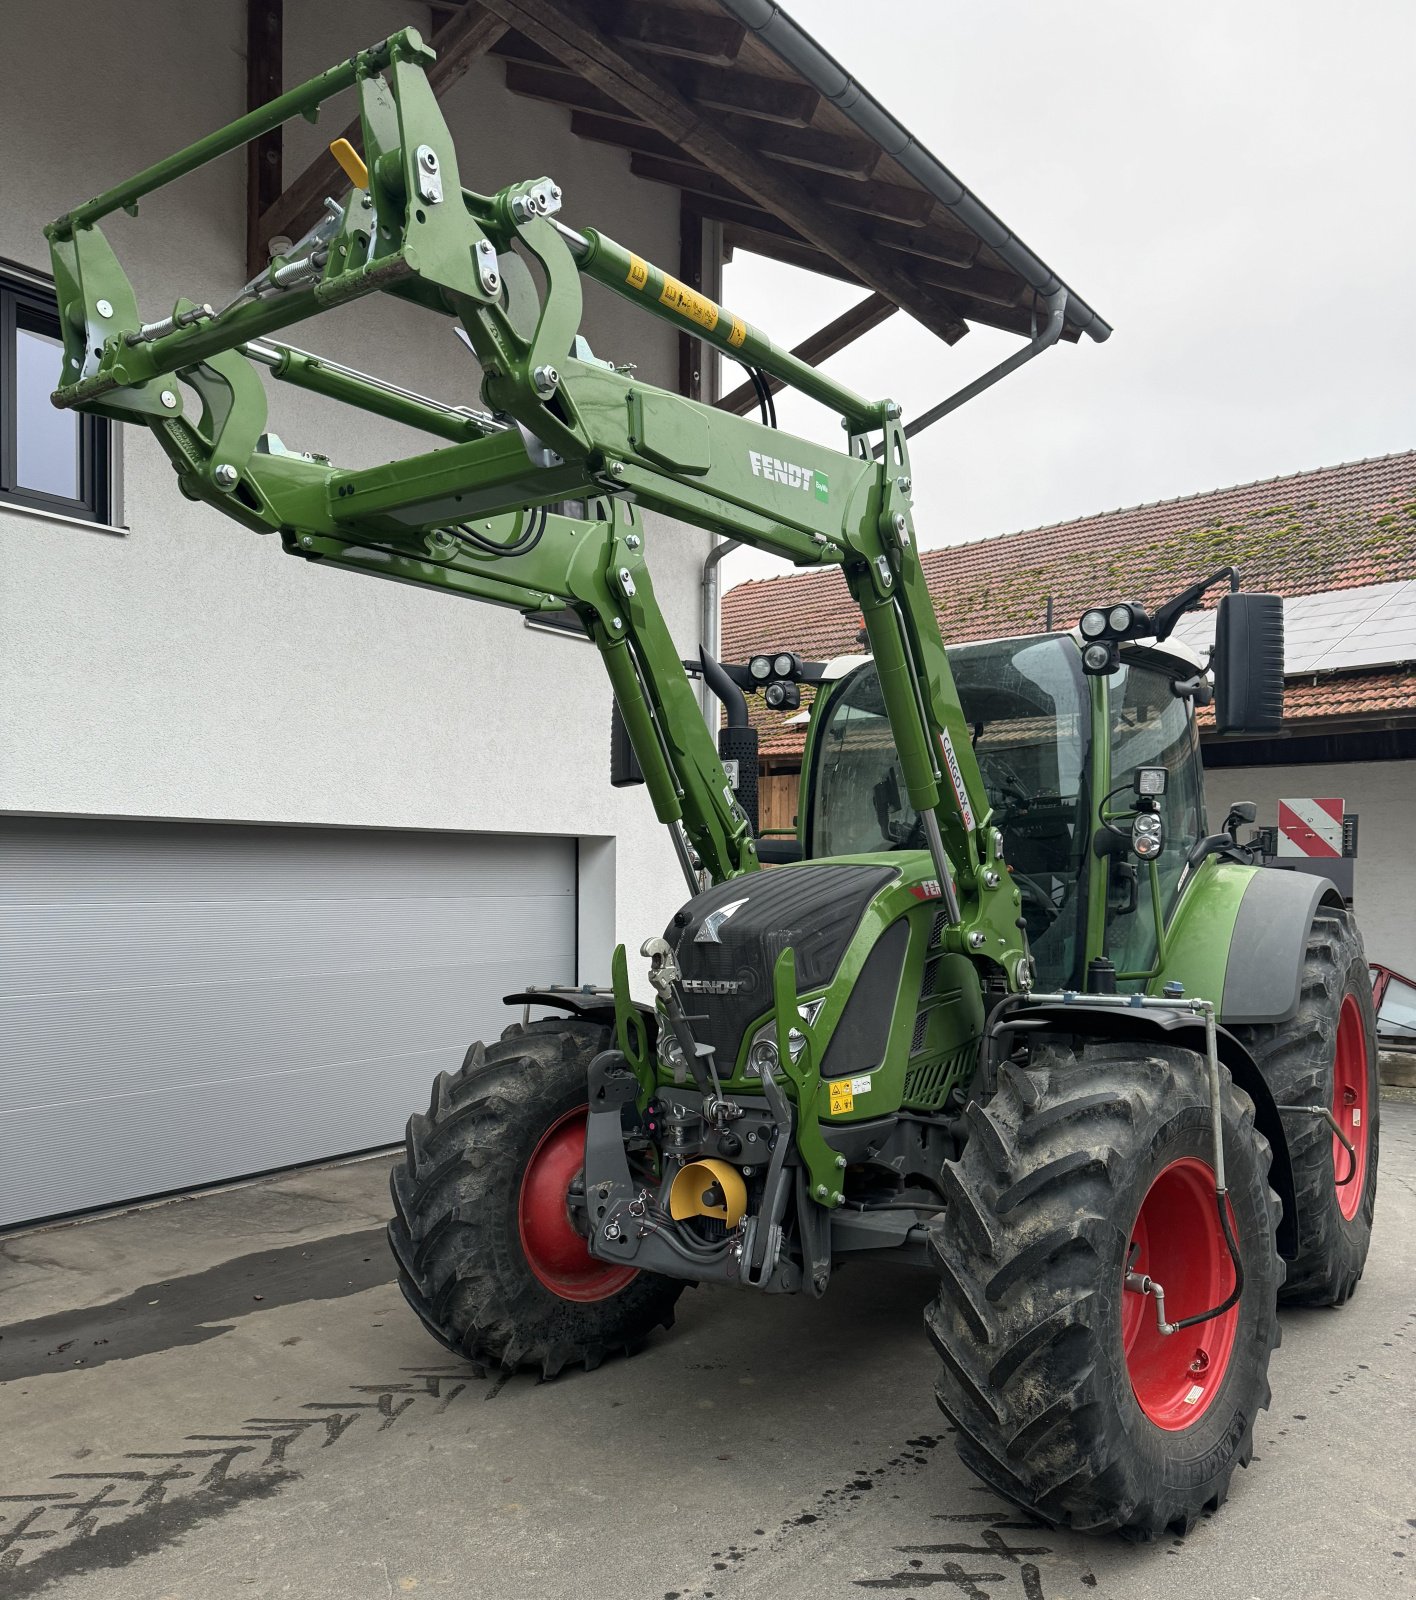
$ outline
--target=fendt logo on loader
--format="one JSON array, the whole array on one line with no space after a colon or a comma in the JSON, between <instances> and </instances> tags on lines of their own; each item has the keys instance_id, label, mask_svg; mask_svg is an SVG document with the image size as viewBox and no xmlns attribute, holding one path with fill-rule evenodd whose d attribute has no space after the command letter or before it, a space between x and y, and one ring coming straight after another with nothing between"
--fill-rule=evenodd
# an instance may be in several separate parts
<instances>
[{"instance_id":1,"label":"fendt logo on loader","mask_svg":"<svg viewBox=\"0 0 1416 1600\"><path fill-rule=\"evenodd\" d=\"M814 490L817 499L824 502L829 500L829 476L810 467L784 461L778 458L750 450L748 454L753 474L808 494Z\"/></svg>"}]
</instances>

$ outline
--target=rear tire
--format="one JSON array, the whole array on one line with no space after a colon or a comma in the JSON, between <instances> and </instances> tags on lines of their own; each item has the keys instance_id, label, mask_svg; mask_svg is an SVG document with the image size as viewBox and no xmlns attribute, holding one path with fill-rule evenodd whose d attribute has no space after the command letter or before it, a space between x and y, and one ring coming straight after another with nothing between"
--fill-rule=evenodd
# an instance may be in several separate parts
<instances>
[{"instance_id":1,"label":"rear tire","mask_svg":"<svg viewBox=\"0 0 1416 1600\"><path fill-rule=\"evenodd\" d=\"M1323 907L1316 916L1308 937L1297 1014L1282 1025L1235 1026L1231 1031L1247 1046L1279 1105L1329 1106L1363 1160L1351 1183L1338 1186L1351 1161L1322 1118L1283 1113L1297 1203L1297 1248L1282 1295L1284 1303L1298 1305L1342 1305L1350 1298L1363 1272L1369 1247L1376 1195L1379 1133L1379 1085L1371 981L1360 937L1347 913Z\"/></svg>"},{"instance_id":2,"label":"rear tire","mask_svg":"<svg viewBox=\"0 0 1416 1600\"><path fill-rule=\"evenodd\" d=\"M1214 1205L1210 1123L1203 1061L1191 1052L1167 1046L1098 1043L1076 1053L1052 1045L1034 1049L1029 1070L1006 1064L994 1099L965 1113L970 1133L961 1158L944 1166L945 1213L929 1229L941 1289L925 1320L943 1364L936 1391L964 1463L996 1491L1054 1526L1148 1538L1169 1528L1187 1532L1201 1514L1223 1503L1235 1467L1251 1460L1254 1419L1269 1402L1268 1364L1279 1337L1275 1300L1283 1269L1274 1241L1280 1203L1268 1185L1269 1149L1254 1127L1252 1102L1224 1076L1223 1125L1230 1209L1245 1278L1241 1301L1227 1316L1161 1337L1152 1298L1123 1289L1132 1240L1142 1243L1136 1266L1166 1284L1168 1320L1199 1314L1227 1298L1234 1276Z\"/></svg>"},{"instance_id":3,"label":"rear tire","mask_svg":"<svg viewBox=\"0 0 1416 1600\"><path fill-rule=\"evenodd\" d=\"M390 1172L395 1215L387 1228L403 1294L428 1331L448 1349L482 1366L538 1369L547 1380L574 1362L592 1371L611 1352L633 1352L657 1326L670 1327L683 1283L594 1259L574 1230L567 1202L568 1187L582 1161L589 1061L612 1043L609 1030L578 1019L550 1019L511 1029L496 1045L473 1045L457 1074L437 1077L428 1113L409 1119L405 1159Z\"/></svg>"}]
</instances>

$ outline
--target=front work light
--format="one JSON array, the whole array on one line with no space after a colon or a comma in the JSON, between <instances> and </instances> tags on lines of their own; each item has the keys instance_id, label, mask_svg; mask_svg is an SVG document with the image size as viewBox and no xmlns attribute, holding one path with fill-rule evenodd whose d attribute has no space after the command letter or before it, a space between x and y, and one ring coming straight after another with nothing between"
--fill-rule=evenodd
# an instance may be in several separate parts
<instances>
[{"instance_id":1,"label":"front work light","mask_svg":"<svg viewBox=\"0 0 1416 1600\"><path fill-rule=\"evenodd\" d=\"M1156 797L1165 795L1168 779L1168 770L1163 767L1139 767L1134 774L1133 788L1136 795L1142 797Z\"/></svg>"},{"instance_id":2,"label":"front work light","mask_svg":"<svg viewBox=\"0 0 1416 1600\"><path fill-rule=\"evenodd\" d=\"M1105 631L1107 624L1107 613L1098 609L1093 609L1084 613L1080 622L1080 630L1085 638L1096 639Z\"/></svg>"},{"instance_id":3,"label":"front work light","mask_svg":"<svg viewBox=\"0 0 1416 1600\"><path fill-rule=\"evenodd\" d=\"M765 656L755 656L749 660L748 670L751 677L758 682L764 682L773 676L773 666L772 657Z\"/></svg>"},{"instance_id":4,"label":"front work light","mask_svg":"<svg viewBox=\"0 0 1416 1600\"><path fill-rule=\"evenodd\" d=\"M1113 670L1118 663L1116 646L1109 642L1096 642L1086 646L1082 652L1083 668L1088 674L1097 675L1108 673Z\"/></svg>"}]
</instances>

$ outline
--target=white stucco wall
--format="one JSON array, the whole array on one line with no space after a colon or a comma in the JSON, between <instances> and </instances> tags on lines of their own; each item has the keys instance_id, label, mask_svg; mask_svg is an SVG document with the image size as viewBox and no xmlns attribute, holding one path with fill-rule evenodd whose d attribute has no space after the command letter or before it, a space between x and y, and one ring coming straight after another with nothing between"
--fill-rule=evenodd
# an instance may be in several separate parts
<instances>
[{"instance_id":1,"label":"white stucco wall","mask_svg":"<svg viewBox=\"0 0 1416 1600\"><path fill-rule=\"evenodd\" d=\"M178 494L172 472L147 432L128 428L122 441L124 539L0 508L0 809L28 812L561 834L614 841L615 935L632 943L659 929L682 896L682 875L643 790L608 787L609 684L589 643L528 630L513 612L308 565ZM241 0L148 0L134 8L99 0L9 0L3 17L8 37L56 40L56 50L8 73L0 110L0 146L5 152L0 254L47 271L43 223L245 110L245 7ZM666 265L678 258L677 194L630 177L626 154L571 138L567 112L507 95L498 62L480 61L443 100L467 185L484 191L548 172L563 186L567 219L596 225ZM178 292L218 304L244 280L244 155L233 155L143 202L141 218L104 224L150 316L168 309ZM447 400L477 404L477 369L444 320L376 297L289 330L291 340ZM426 7L399 0L304 0L286 7L285 82L294 83L410 21L428 34ZM431 446L425 437L271 384L271 425L291 447L325 449L339 465L360 466ZM671 388L676 381L676 335L587 283L585 330L596 350ZM645 541L660 601L684 655L697 653L699 576L708 536L658 521ZM355 104L347 94L313 128L298 120L286 128L286 177L343 127ZM610 919L582 905L583 978L607 972ZM603 902L609 855L599 844L585 885Z\"/></svg>"},{"instance_id":2,"label":"white stucco wall","mask_svg":"<svg viewBox=\"0 0 1416 1600\"><path fill-rule=\"evenodd\" d=\"M1354 907L1369 959L1407 973L1416 972L1416 778L1416 761L1389 761L1315 765L1210 769L1206 774L1206 801L1211 827L1220 827L1232 801L1253 800L1258 806L1257 825L1275 825L1278 799L1313 796L1342 797L1347 812L1359 815L1359 852L1354 871Z\"/></svg>"}]
</instances>

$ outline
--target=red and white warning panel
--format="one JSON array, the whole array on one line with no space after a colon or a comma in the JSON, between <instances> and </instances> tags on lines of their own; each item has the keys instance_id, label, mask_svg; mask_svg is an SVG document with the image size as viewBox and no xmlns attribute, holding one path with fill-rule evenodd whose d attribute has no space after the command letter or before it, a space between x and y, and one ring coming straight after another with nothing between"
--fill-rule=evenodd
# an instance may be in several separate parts
<instances>
[{"instance_id":1,"label":"red and white warning panel","mask_svg":"<svg viewBox=\"0 0 1416 1600\"><path fill-rule=\"evenodd\" d=\"M1340 798L1307 798L1279 799L1277 811L1277 856L1281 858L1341 858L1344 854L1344 801Z\"/></svg>"}]
</instances>

